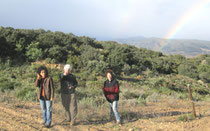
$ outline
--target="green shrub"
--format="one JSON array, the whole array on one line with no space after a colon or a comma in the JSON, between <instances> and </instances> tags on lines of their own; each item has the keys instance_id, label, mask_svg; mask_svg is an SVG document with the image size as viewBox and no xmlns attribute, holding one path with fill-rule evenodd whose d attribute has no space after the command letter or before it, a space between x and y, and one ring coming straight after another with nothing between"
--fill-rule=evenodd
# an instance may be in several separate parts
<instances>
[{"instance_id":1,"label":"green shrub","mask_svg":"<svg viewBox=\"0 0 210 131\"><path fill-rule=\"evenodd\" d=\"M127 99L130 99L137 98L135 99L139 98L139 94L135 93L137 92L132 92L128 91L124 93L123 92L123 96Z\"/></svg>"},{"instance_id":2,"label":"green shrub","mask_svg":"<svg viewBox=\"0 0 210 131\"><path fill-rule=\"evenodd\" d=\"M77 91L76 94L77 94L77 98L78 100L82 100L84 98L88 96L86 92Z\"/></svg>"},{"instance_id":3,"label":"green shrub","mask_svg":"<svg viewBox=\"0 0 210 131\"><path fill-rule=\"evenodd\" d=\"M186 115L182 115L178 117L178 120L181 121L185 122L193 120L194 118L192 114L187 114L189 115L184 114Z\"/></svg>"},{"instance_id":4,"label":"green shrub","mask_svg":"<svg viewBox=\"0 0 210 131\"><path fill-rule=\"evenodd\" d=\"M5 78L2 78L1 76L0 81L0 91L3 92L6 90L13 90L14 88L14 82L12 82L12 81Z\"/></svg>"},{"instance_id":5,"label":"green shrub","mask_svg":"<svg viewBox=\"0 0 210 131\"><path fill-rule=\"evenodd\" d=\"M43 56L43 52L41 48L38 48L38 47L40 43L38 42L34 43L32 43L26 47L26 51L27 49L26 53L26 57L27 55L28 59L36 61L34 60L38 60L42 58Z\"/></svg>"},{"instance_id":6,"label":"green shrub","mask_svg":"<svg viewBox=\"0 0 210 131\"><path fill-rule=\"evenodd\" d=\"M139 105L144 106L146 105L146 99L141 97L140 96L137 100Z\"/></svg>"},{"instance_id":7,"label":"green shrub","mask_svg":"<svg viewBox=\"0 0 210 131\"><path fill-rule=\"evenodd\" d=\"M191 78L197 79L198 77L198 72L196 67L194 67L196 66L191 63L187 63L179 65L178 69L178 73L182 75L187 76Z\"/></svg>"},{"instance_id":8,"label":"green shrub","mask_svg":"<svg viewBox=\"0 0 210 131\"><path fill-rule=\"evenodd\" d=\"M37 97L37 89L35 88L23 88L16 93L16 97L21 100L24 100L35 101Z\"/></svg>"},{"instance_id":9,"label":"green shrub","mask_svg":"<svg viewBox=\"0 0 210 131\"><path fill-rule=\"evenodd\" d=\"M153 94L147 97L146 100L146 101L151 102L159 102L161 99L161 95L156 93L153 93Z\"/></svg>"},{"instance_id":10,"label":"green shrub","mask_svg":"<svg viewBox=\"0 0 210 131\"><path fill-rule=\"evenodd\" d=\"M210 71L208 72L203 72L200 74L199 75L200 79L205 82L208 83L210 83L210 74L209 76Z\"/></svg>"},{"instance_id":11,"label":"green shrub","mask_svg":"<svg viewBox=\"0 0 210 131\"><path fill-rule=\"evenodd\" d=\"M178 96L179 99L184 99L189 98L189 95L186 93L179 93Z\"/></svg>"},{"instance_id":12,"label":"green shrub","mask_svg":"<svg viewBox=\"0 0 210 131\"><path fill-rule=\"evenodd\" d=\"M102 97L94 97L96 98L92 97L85 97L79 101L80 106L84 108L88 108L99 107L103 107L105 102L107 101Z\"/></svg>"}]
</instances>

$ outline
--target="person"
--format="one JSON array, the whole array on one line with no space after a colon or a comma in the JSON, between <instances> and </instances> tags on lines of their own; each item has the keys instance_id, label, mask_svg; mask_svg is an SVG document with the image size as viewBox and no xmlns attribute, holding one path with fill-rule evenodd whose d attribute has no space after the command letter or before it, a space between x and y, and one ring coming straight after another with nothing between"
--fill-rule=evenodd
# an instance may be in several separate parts
<instances>
[{"instance_id":1,"label":"person","mask_svg":"<svg viewBox=\"0 0 210 131\"><path fill-rule=\"evenodd\" d=\"M48 71L46 67L44 66L40 66L37 71L37 77L35 82L35 86L39 88L37 94L38 99L39 99L42 112L43 118L43 123L42 123L45 127L49 128L51 124L52 118L52 103L54 96L54 90L53 79L49 76L48 75Z\"/></svg>"},{"instance_id":2,"label":"person","mask_svg":"<svg viewBox=\"0 0 210 131\"><path fill-rule=\"evenodd\" d=\"M75 125L76 116L77 114L77 104L75 90L78 84L75 76L71 73L72 69L72 67L68 64L67 63L64 67L64 73L61 73L59 77L60 78L61 90L61 94L62 104L65 110L66 121L69 122L71 126Z\"/></svg>"},{"instance_id":3,"label":"person","mask_svg":"<svg viewBox=\"0 0 210 131\"><path fill-rule=\"evenodd\" d=\"M104 83L103 92L106 99L109 103L110 107L110 118L111 120L114 114L117 124L121 125L121 122L120 115L119 115L117 107L119 98L119 85L118 81L114 78L112 70L108 69L105 74L106 78L106 81Z\"/></svg>"}]
</instances>

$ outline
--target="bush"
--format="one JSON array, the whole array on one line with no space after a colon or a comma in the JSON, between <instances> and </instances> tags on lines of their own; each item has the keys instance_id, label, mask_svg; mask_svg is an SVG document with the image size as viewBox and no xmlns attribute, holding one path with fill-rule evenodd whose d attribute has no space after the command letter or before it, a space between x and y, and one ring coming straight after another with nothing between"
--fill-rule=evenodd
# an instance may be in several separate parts
<instances>
[{"instance_id":1,"label":"bush","mask_svg":"<svg viewBox=\"0 0 210 131\"><path fill-rule=\"evenodd\" d=\"M128 91L124 93L123 92L123 96L127 99L130 99L137 98L135 99L139 98L139 94L135 93L137 92L132 92Z\"/></svg>"},{"instance_id":2,"label":"bush","mask_svg":"<svg viewBox=\"0 0 210 131\"><path fill-rule=\"evenodd\" d=\"M185 76L189 76L188 77L197 79L198 77L198 73L197 69L193 64L189 63L187 63L179 65L178 69L178 73Z\"/></svg>"},{"instance_id":3,"label":"bush","mask_svg":"<svg viewBox=\"0 0 210 131\"><path fill-rule=\"evenodd\" d=\"M35 101L37 97L36 94L37 96L37 89L35 88L23 88L16 93L16 97L21 100L24 100Z\"/></svg>"},{"instance_id":4,"label":"bush","mask_svg":"<svg viewBox=\"0 0 210 131\"><path fill-rule=\"evenodd\" d=\"M101 97L85 97L79 101L80 106L84 108L90 108L99 107L103 107L105 102L107 101L103 98Z\"/></svg>"},{"instance_id":5,"label":"bush","mask_svg":"<svg viewBox=\"0 0 210 131\"><path fill-rule=\"evenodd\" d=\"M141 97L139 97L138 100L137 100L139 105L144 106L146 105L146 99Z\"/></svg>"},{"instance_id":6,"label":"bush","mask_svg":"<svg viewBox=\"0 0 210 131\"><path fill-rule=\"evenodd\" d=\"M193 115L191 114L185 115L187 114L183 115L182 115L178 117L178 120L181 121L186 122L194 119Z\"/></svg>"},{"instance_id":7,"label":"bush","mask_svg":"<svg viewBox=\"0 0 210 131\"><path fill-rule=\"evenodd\" d=\"M161 98L161 95L156 93L153 93L153 94L147 97L146 101L151 102L159 102Z\"/></svg>"},{"instance_id":8,"label":"bush","mask_svg":"<svg viewBox=\"0 0 210 131\"><path fill-rule=\"evenodd\" d=\"M200 79L206 83L210 83L210 75L209 74L210 72L201 72L203 73L199 74Z\"/></svg>"},{"instance_id":9,"label":"bush","mask_svg":"<svg viewBox=\"0 0 210 131\"><path fill-rule=\"evenodd\" d=\"M26 56L31 60L36 61L34 60L39 60L43 57L43 53L42 49L38 48L39 44L39 42L35 42L37 43L32 43L26 47L27 52L26 50Z\"/></svg>"},{"instance_id":10,"label":"bush","mask_svg":"<svg viewBox=\"0 0 210 131\"><path fill-rule=\"evenodd\" d=\"M84 98L88 96L87 93L79 91L77 91L76 94L77 94L77 98L78 100L82 100Z\"/></svg>"},{"instance_id":11,"label":"bush","mask_svg":"<svg viewBox=\"0 0 210 131\"><path fill-rule=\"evenodd\" d=\"M0 81L0 91L3 92L6 90L13 90L14 88L14 82L11 81L5 78L2 78L1 76Z\"/></svg>"}]
</instances>

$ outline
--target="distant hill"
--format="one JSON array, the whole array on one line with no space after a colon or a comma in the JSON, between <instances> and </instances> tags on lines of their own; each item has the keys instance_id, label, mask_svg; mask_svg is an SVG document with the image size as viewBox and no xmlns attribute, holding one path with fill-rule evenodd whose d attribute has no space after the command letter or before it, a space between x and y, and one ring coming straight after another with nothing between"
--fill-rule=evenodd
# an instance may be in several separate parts
<instances>
[{"instance_id":1,"label":"distant hill","mask_svg":"<svg viewBox=\"0 0 210 131\"><path fill-rule=\"evenodd\" d=\"M134 37L123 39L116 39L115 41L119 42L120 43L126 43L130 45L134 45L138 47L149 49L151 50L163 52L165 54L171 54L176 55L174 54L179 54L183 55L187 57L193 57L202 54L210 54L210 41L197 40L187 39L175 39L169 40L157 38L146 38L141 36L139 37Z\"/></svg>"}]
</instances>

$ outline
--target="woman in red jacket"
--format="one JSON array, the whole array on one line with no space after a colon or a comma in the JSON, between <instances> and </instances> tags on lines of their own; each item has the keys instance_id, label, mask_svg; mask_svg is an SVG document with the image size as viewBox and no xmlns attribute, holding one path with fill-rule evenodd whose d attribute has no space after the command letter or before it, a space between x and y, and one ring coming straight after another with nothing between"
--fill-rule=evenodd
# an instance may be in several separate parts
<instances>
[{"instance_id":1,"label":"woman in red jacket","mask_svg":"<svg viewBox=\"0 0 210 131\"><path fill-rule=\"evenodd\" d=\"M117 108L119 97L119 84L117 80L113 77L113 73L112 70L108 69L106 72L106 81L104 83L103 91L107 101L109 102L110 106L110 117L111 119L114 113L117 123L117 124L121 124L121 122L119 114Z\"/></svg>"}]
</instances>

